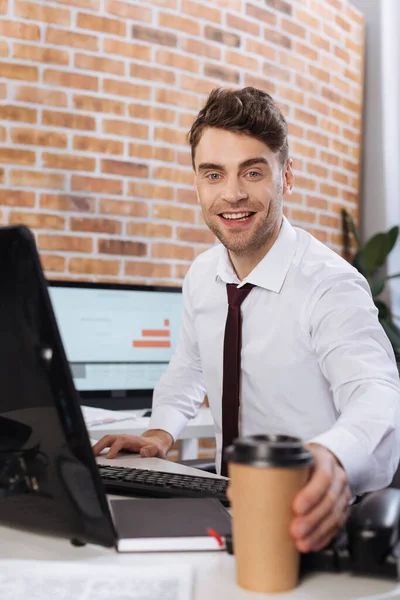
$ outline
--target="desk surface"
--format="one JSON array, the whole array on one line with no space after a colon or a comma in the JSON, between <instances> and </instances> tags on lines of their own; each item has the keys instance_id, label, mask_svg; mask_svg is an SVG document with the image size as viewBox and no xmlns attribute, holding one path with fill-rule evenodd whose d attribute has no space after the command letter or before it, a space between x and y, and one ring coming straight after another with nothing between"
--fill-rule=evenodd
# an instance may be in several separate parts
<instances>
[{"instance_id":1,"label":"desk surface","mask_svg":"<svg viewBox=\"0 0 400 600\"><path fill-rule=\"evenodd\" d=\"M91 545L80 548L73 547L67 540L61 540L0 527L0 559L28 559L58 561L81 561L98 565L111 563L136 566L150 565L157 561L158 565L190 564L194 569L194 588L193 600L261 600L272 597L283 600L356 600L381 600L400 598L400 586L393 582L374 579L360 578L345 574L338 575L322 574L314 574L305 579L295 591L277 595L265 595L248 593L238 588L235 582L234 558L224 552L135 554L119 554L114 551ZM136 456L123 455L112 462L100 456L98 462L104 464L117 464L173 472L200 474L197 470L159 459L143 459ZM204 476L217 476L200 472Z\"/></svg>"}]
</instances>

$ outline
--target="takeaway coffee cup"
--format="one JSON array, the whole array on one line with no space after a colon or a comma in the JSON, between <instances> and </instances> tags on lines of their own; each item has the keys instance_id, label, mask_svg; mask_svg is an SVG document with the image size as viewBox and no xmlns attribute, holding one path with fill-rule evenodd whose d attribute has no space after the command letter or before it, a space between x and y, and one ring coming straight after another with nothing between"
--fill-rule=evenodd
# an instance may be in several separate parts
<instances>
[{"instance_id":1,"label":"takeaway coffee cup","mask_svg":"<svg viewBox=\"0 0 400 600\"><path fill-rule=\"evenodd\" d=\"M233 541L236 564L236 578L239 586L250 591L266 593L284 592L297 586L299 575L299 556L289 532L294 497L307 481L313 461L312 455L297 438L281 435L259 435L239 438L226 451L230 479L233 528Z\"/></svg>"}]
</instances>

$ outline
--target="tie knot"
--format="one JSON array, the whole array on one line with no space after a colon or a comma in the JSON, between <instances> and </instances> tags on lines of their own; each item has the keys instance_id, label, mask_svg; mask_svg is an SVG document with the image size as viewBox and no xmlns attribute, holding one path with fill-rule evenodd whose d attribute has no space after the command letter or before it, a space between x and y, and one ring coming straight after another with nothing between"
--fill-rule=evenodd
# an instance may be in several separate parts
<instances>
[{"instance_id":1,"label":"tie knot","mask_svg":"<svg viewBox=\"0 0 400 600\"><path fill-rule=\"evenodd\" d=\"M233 308L237 308L241 306L242 303L250 292L255 286L252 284L248 283L243 286L239 288L236 284L227 284L228 305Z\"/></svg>"}]
</instances>

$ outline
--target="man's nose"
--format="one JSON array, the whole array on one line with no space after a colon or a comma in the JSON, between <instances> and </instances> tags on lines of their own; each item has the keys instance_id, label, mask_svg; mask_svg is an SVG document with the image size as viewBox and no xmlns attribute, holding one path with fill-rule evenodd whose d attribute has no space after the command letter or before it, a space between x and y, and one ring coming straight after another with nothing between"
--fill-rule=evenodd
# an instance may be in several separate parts
<instances>
[{"instance_id":1,"label":"man's nose","mask_svg":"<svg viewBox=\"0 0 400 600\"><path fill-rule=\"evenodd\" d=\"M222 199L232 203L234 203L240 200L247 198L247 193L243 187L238 179L231 179L226 181L226 184L223 190L221 195Z\"/></svg>"}]
</instances>

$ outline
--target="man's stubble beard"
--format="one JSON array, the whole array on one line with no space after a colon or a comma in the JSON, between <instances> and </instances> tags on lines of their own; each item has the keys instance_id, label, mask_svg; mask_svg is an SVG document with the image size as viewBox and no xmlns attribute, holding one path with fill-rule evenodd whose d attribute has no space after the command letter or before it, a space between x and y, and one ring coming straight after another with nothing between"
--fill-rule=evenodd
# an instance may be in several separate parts
<instances>
[{"instance_id":1,"label":"man's stubble beard","mask_svg":"<svg viewBox=\"0 0 400 600\"><path fill-rule=\"evenodd\" d=\"M267 212L257 225L256 229L249 232L251 233L230 231L225 233L215 220L220 218L215 215L211 216L207 214L202 206L203 217L207 225L212 232L227 249L238 256L241 256L257 252L261 249L268 246L275 234L277 225L281 218L282 212L282 194L278 194L280 196L270 203ZM240 209L239 205L236 210Z\"/></svg>"}]
</instances>

